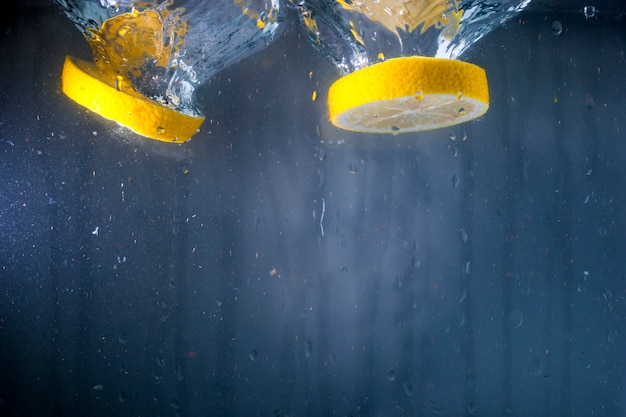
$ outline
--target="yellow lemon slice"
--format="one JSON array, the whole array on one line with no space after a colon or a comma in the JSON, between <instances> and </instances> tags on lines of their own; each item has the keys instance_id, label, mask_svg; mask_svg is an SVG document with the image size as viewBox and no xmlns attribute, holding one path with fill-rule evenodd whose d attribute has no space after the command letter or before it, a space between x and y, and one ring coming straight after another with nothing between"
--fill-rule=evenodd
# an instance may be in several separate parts
<instances>
[{"instance_id":1,"label":"yellow lemon slice","mask_svg":"<svg viewBox=\"0 0 626 417\"><path fill-rule=\"evenodd\" d=\"M489 106L489 95L486 75L483 69L475 65L456 60L422 57L401 57L378 63L342 77L330 87L328 95L329 118L332 124L340 128L353 131L371 133L401 133L436 129L451 126L471 120L484 114Z\"/></svg>"},{"instance_id":2,"label":"yellow lemon slice","mask_svg":"<svg viewBox=\"0 0 626 417\"><path fill-rule=\"evenodd\" d=\"M189 139L197 130L204 121L205 117L196 117L178 112L147 98L134 90L128 81L89 62L67 56L64 64L62 76L62 90L71 99L79 104L100 115L130 129L139 134L157 140L180 143Z\"/></svg>"}]
</instances>

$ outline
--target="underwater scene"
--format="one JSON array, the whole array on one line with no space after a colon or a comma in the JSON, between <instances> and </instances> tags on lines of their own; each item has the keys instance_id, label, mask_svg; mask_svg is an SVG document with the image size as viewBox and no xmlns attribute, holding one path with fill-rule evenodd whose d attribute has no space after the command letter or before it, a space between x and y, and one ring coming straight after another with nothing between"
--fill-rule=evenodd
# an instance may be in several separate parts
<instances>
[{"instance_id":1,"label":"underwater scene","mask_svg":"<svg viewBox=\"0 0 626 417\"><path fill-rule=\"evenodd\" d=\"M10 0L0 21L0 339L0 416L354 416L562 416L626 416L626 4L620 0L152 0Z\"/></svg>"}]
</instances>

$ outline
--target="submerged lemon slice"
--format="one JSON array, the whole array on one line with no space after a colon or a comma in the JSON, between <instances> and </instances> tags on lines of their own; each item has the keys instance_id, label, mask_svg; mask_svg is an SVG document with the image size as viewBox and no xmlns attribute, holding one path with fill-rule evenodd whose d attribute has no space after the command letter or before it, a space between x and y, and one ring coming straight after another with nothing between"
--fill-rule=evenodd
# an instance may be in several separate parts
<instances>
[{"instance_id":1,"label":"submerged lemon slice","mask_svg":"<svg viewBox=\"0 0 626 417\"><path fill-rule=\"evenodd\" d=\"M98 114L108 119L115 121L141 135L157 140L180 143L189 139L204 121L205 117L196 117L175 111L147 98L134 90L128 81L89 62L68 56L65 60L62 76L62 90L72 100Z\"/></svg>"},{"instance_id":2,"label":"submerged lemon slice","mask_svg":"<svg viewBox=\"0 0 626 417\"><path fill-rule=\"evenodd\" d=\"M329 115L331 123L340 128L353 131L371 133L401 133L436 129L454 125L468 121L483 115L489 107L489 95L486 75L483 69L475 65L455 60L424 57L401 57L378 63L342 77L330 87L328 95Z\"/></svg>"}]
</instances>

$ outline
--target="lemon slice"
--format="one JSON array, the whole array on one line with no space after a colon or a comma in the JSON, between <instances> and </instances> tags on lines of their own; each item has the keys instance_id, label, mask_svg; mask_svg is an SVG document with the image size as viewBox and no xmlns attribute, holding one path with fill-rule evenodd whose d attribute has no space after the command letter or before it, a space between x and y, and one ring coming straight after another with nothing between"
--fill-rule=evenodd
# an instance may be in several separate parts
<instances>
[{"instance_id":1,"label":"lemon slice","mask_svg":"<svg viewBox=\"0 0 626 417\"><path fill-rule=\"evenodd\" d=\"M486 75L483 69L475 65L456 60L424 57L401 57L378 63L342 77L330 87L328 95L329 118L332 124L340 128L357 132L376 133L401 133L437 129L454 125L468 121L483 115L489 107L489 95Z\"/></svg>"},{"instance_id":2,"label":"lemon slice","mask_svg":"<svg viewBox=\"0 0 626 417\"><path fill-rule=\"evenodd\" d=\"M62 76L62 90L72 100L105 118L112 120L145 137L163 141L180 143L189 139L197 130L204 121L205 117L197 117L178 112L147 98L134 90L128 81L89 62L67 56L64 64Z\"/></svg>"}]
</instances>

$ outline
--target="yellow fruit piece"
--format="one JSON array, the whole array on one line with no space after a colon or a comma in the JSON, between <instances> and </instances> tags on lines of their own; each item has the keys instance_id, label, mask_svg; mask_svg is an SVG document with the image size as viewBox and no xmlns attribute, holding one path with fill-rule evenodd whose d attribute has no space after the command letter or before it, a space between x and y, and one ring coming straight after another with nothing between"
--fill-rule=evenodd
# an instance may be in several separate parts
<instances>
[{"instance_id":1,"label":"yellow fruit piece","mask_svg":"<svg viewBox=\"0 0 626 417\"><path fill-rule=\"evenodd\" d=\"M389 60L372 65L340 78L329 88L328 101L330 121L337 127L352 131L372 133L401 133L437 129L462 123L483 115L489 107L489 95L486 75L483 69L475 65L455 60L424 57L403 57Z\"/></svg>"},{"instance_id":2,"label":"yellow fruit piece","mask_svg":"<svg viewBox=\"0 0 626 417\"><path fill-rule=\"evenodd\" d=\"M147 98L134 90L128 81L89 62L68 56L65 60L62 76L62 90L70 98L79 104L100 115L130 129L139 134L157 140L180 143L189 139L197 130L206 118L192 116L178 112Z\"/></svg>"}]
</instances>

